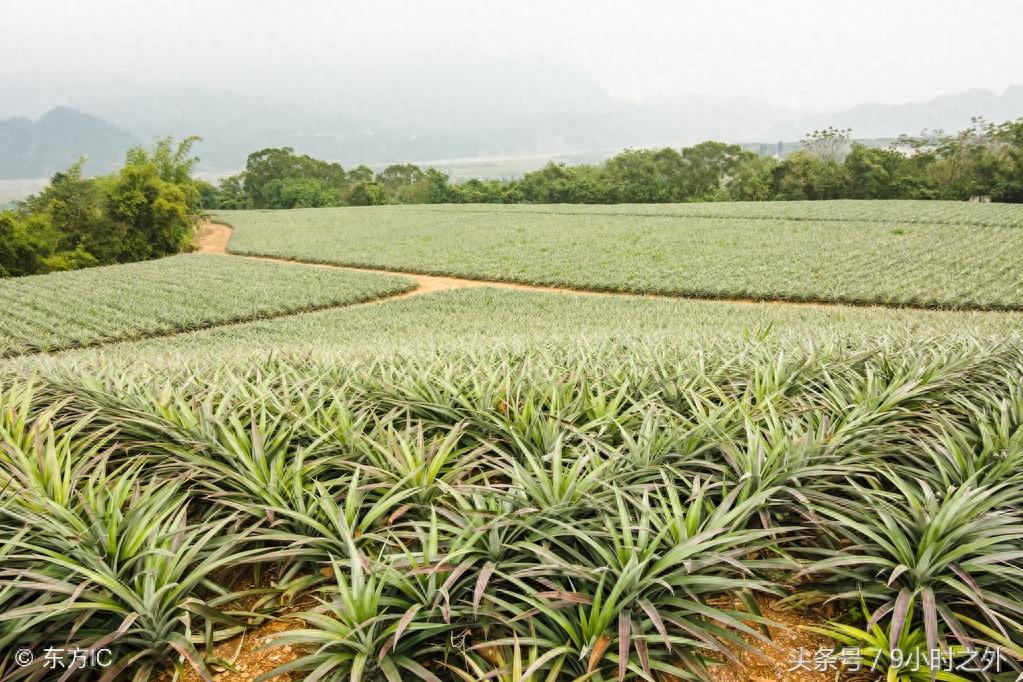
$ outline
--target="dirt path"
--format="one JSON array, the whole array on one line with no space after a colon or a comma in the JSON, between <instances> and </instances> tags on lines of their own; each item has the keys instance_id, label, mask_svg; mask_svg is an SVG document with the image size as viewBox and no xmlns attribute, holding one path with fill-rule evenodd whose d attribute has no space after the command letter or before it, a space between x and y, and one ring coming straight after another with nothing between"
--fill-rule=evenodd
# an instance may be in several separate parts
<instances>
[{"instance_id":1,"label":"dirt path","mask_svg":"<svg viewBox=\"0 0 1023 682\"><path fill-rule=\"evenodd\" d=\"M648 297L644 294L600 292L508 282L502 282L423 274L404 271L357 267L323 263L316 263L294 259L264 256L255 256L229 253L227 249L232 230L228 225L206 222L196 236L197 253L218 254L282 263L369 273L383 275L399 275L413 280L418 285L415 289L380 301L447 290L482 286L514 290L565 293L598 296L631 296Z\"/></svg>"},{"instance_id":2,"label":"dirt path","mask_svg":"<svg viewBox=\"0 0 1023 682\"><path fill-rule=\"evenodd\" d=\"M513 282L431 275L404 271L339 265L276 257L232 254L227 249L232 230L231 226L207 221L200 230L195 239L198 253L219 254L289 264L363 272L384 275L399 275L413 280L418 285L415 289L394 296L376 299L374 303L453 289L476 287L487 287L511 290L607 297L627 297L653 299L667 299L716 302L746 305L765 305L838 309L861 308L911 310L925 312L939 312L934 309L915 306L888 306L876 304L837 303L812 301L795 301L779 299L758 299L647 293L598 291L576 288L525 284Z\"/></svg>"},{"instance_id":3,"label":"dirt path","mask_svg":"<svg viewBox=\"0 0 1023 682\"><path fill-rule=\"evenodd\" d=\"M225 225L220 224L207 221L203 223L195 238L196 251L199 253L216 254L226 254L228 242L231 235L231 228Z\"/></svg>"}]
</instances>

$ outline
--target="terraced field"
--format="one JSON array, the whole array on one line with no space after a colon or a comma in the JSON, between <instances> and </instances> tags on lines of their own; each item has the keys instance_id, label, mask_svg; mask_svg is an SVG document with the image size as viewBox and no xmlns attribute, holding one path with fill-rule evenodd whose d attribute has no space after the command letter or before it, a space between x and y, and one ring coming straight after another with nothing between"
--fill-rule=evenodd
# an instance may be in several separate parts
<instances>
[{"instance_id":1,"label":"terraced field","mask_svg":"<svg viewBox=\"0 0 1023 682\"><path fill-rule=\"evenodd\" d=\"M960 309L1023 309L1023 207L915 202L815 202L811 204L708 204L676 206L552 207L383 207L299 210L278 212L223 212L216 217L236 228L229 247L234 252L388 269L611 291L652 292L696 297L838 302Z\"/></svg>"},{"instance_id":2,"label":"terraced field","mask_svg":"<svg viewBox=\"0 0 1023 682\"><path fill-rule=\"evenodd\" d=\"M188 255L147 262L0 280L0 299L11 304L0 309L0 357L28 352L86 346L118 339L129 339L368 300L410 289L413 283L402 278L214 256Z\"/></svg>"}]
</instances>

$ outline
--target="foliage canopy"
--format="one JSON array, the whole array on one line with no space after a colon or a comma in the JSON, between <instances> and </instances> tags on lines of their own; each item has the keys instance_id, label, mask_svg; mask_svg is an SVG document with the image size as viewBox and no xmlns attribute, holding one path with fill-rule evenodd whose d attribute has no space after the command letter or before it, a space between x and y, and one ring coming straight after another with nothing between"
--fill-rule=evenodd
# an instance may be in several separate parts
<instances>
[{"instance_id":1,"label":"foliage canopy","mask_svg":"<svg viewBox=\"0 0 1023 682\"><path fill-rule=\"evenodd\" d=\"M83 172L84 158L65 170L54 175L50 184L38 194L30 197L13 210L0 212L0 276L17 276L144 260L181 252L188 247L203 202L199 187L191 176L197 159L190 154L197 137L189 137L176 144L169 137L157 141L152 150L139 147L128 150L124 166L113 174L89 179Z\"/></svg>"}]
</instances>

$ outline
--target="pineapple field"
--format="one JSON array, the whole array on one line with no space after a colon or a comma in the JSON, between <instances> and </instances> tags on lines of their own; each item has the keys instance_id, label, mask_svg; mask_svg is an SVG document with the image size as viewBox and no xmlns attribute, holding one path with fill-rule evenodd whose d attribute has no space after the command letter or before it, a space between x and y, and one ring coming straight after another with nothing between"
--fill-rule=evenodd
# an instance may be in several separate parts
<instances>
[{"instance_id":1,"label":"pineapple field","mask_svg":"<svg viewBox=\"0 0 1023 682\"><path fill-rule=\"evenodd\" d=\"M1023 310L1023 281L1018 263L1023 261L1023 210L1017 205L976 205L948 202L835 201L593 206L391 206L224 212L214 216L236 228L230 244L233 252L354 266L599 291L645 293L703 298L817 302L969 310Z\"/></svg>"},{"instance_id":2,"label":"pineapple field","mask_svg":"<svg viewBox=\"0 0 1023 682\"><path fill-rule=\"evenodd\" d=\"M0 680L232 680L499 681L1017 680L1023 670L1023 263L1023 213L1016 207L914 201L657 206L378 207L217 214L234 228L228 252L342 266L327 268L218 254L13 279L1 285L24 306L0 315L0 664ZM430 290L401 272L463 277L455 290Z\"/></svg>"},{"instance_id":3,"label":"pineapple field","mask_svg":"<svg viewBox=\"0 0 1023 682\"><path fill-rule=\"evenodd\" d=\"M36 351L51 351L97 345L123 339L135 339L358 302L402 292L412 287L412 283L397 277L383 278L368 274L311 268L297 268L270 262L199 255L183 255L152 261L0 280L0 295L11 304L0 310L0 358Z\"/></svg>"}]
</instances>

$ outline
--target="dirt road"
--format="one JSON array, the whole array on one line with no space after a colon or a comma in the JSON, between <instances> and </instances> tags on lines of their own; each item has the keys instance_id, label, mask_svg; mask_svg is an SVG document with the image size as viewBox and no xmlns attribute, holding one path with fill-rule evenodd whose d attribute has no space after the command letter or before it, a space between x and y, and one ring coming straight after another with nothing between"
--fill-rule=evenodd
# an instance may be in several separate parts
<instances>
[{"instance_id":1,"label":"dirt road","mask_svg":"<svg viewBox=\"0 0 1023 682\"><path fill-rule=\"evenodd\" d=\"M227 249L232 227L223 224L206 222L195 238L198 253L218 254L313 267L331 268L384 275L399 275L413 280L418 285L415 289L395 296L376 299L374 303L447 290L474 287L487 287L512 290L607 297L626 297L656 299L680 299L750 305L773 305L830 309L867 308L888 309L892 306L869 304L830 303L826 302L696 296L673 294L641 293L598 291L575 288L535 285L511 282L432 275L405 271L356 267L275 257L232 254ZM933 312L933 309L899 305L900 309Z\"/></svg>"}]
</instances>

